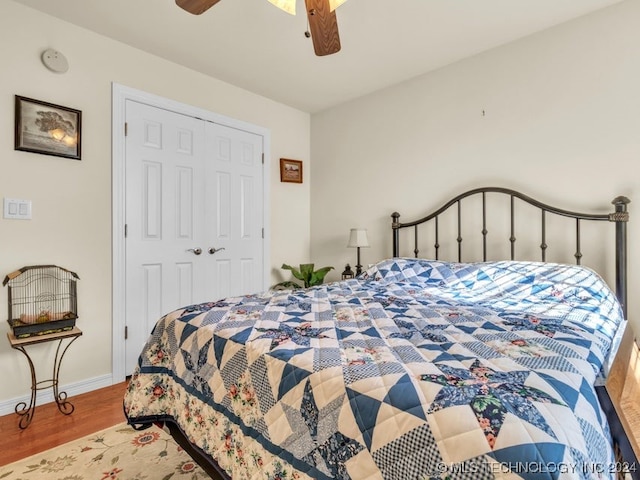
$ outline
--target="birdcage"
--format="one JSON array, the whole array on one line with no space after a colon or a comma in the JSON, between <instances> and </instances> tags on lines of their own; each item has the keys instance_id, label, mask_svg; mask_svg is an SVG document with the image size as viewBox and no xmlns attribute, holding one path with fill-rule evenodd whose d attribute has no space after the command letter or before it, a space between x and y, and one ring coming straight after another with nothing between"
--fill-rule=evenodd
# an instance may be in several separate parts
<instances>
[{"instance_id":1,"label":"birdcage","mask_svg":"<svg viewBox=\"0 0 640 480\"><path fill-rule=\"evenodd\" d=\"M25 266L6 276L3 282L3 286L8 286L8 321L16 337L21 338L38 335L60 332L73 329L77 318L77 287L76 283L79 278L77 274L61 267L53 265Z\"/></svg>"}]
</instances>

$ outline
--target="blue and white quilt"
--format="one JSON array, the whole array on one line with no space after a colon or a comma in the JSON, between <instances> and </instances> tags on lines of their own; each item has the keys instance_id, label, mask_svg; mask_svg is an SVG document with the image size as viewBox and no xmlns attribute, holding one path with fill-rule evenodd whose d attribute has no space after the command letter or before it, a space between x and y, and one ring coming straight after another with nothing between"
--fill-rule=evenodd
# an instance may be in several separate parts
<instances>
[{"instance_id":1,"label":"blue and white quilt","mask_svg":"<svg viewBox=\"0 0 640 480\"><path fill-rule=\"evenodd\" d=\"M614 463L608 427L593 387L623 314L613 293L596 273L584 267L524 262L454 263L413 259L391 259L374 266L358 278L300 290L267 292L181 308L160 319L145 347L125 398L125 412L132 425L169 420L176 423L192 443L209 454L234 479L445 479L542 478L573 479L614 478Z\"/></svg>"}]
</instances>

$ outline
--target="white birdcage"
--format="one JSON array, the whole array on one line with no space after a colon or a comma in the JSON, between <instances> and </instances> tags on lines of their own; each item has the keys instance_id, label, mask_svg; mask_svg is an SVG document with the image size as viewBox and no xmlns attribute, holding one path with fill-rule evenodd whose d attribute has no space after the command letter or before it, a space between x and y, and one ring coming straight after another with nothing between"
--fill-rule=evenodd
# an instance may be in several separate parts
<instances>
[{"instance_id":1,"label":"white birdcage","mask_svg":"<svg viewBox=\"0 0 640 480\"><path fill-rule=\"evenodd\" d=\"M77 287L76 283L79 278L76 273L55 265L39 265L24 267L6 276L3 282L3 286L8 286L8 321L12 328L16 337L25 337L69 330L73 328L78 317L77 306Z\"/></svg>"}]
</instances>

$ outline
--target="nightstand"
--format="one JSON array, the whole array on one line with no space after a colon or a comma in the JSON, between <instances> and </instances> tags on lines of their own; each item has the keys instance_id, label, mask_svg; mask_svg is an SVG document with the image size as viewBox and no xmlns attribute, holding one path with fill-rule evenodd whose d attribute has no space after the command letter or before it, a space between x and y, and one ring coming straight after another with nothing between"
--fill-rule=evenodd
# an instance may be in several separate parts
<instances>
[{"instance_id":1,"label":"nightstand","mask_svg":"<svg viewBox=\"0 0 640 480\"><path fill-rule=\"evenodd\" d=\"M67 394L58 390L59 385L58 380L62 360L68 348L76 339L82 335L82 331L77 327L74 326L71 330L55 333L43 335L38 335L22 338L16 338L13 332L8 332L7 336L11 347L22 352L26 357L28 361L31 373L31 396L29 405L24 402L18 403L15 408L15 413L20 416L19 427L24 430L29 426L33 418L35 412L37 391L49 388L53 388L54 398L60 412L67 416L74 412L74 407L67 399ZM35 368L32 360L25 347L52 341L58 342L54 359L52 378L39 381L36 378ZM62 347L65 342L67 342L63 349Z\"/></svg>"}]
</instances>

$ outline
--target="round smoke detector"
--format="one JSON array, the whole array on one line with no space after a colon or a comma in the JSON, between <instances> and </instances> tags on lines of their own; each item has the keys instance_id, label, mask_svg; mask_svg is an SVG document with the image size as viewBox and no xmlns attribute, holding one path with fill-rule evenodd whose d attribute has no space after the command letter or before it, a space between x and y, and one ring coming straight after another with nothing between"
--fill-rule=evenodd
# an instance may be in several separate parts
<instances>
[{"instance_id":1,"label":"round smoke detector","mask_svg":"<svg viewBox=\"0 0 640 480\"><path fill-rule=\"evenodd\" d=\"M56 50L52 49L46 49L42 54L42 61L45 66L50 70L57 73L64 73L68 71L69 65L67 60L65 56L60 52Z\"/></svg>"}]
</instances>

